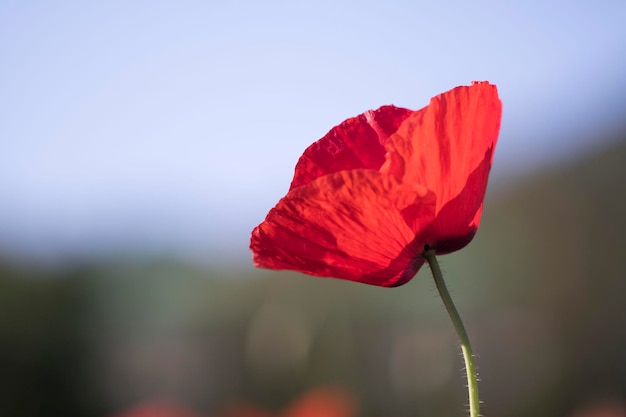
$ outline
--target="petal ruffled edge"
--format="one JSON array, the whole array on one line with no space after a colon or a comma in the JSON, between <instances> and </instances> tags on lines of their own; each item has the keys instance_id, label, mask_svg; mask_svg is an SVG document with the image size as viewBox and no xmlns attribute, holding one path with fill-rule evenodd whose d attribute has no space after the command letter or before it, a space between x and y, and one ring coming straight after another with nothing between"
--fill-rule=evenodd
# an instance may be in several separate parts
<instances>
[{"instance_id":1,"label":"petal ruffled edge","mask_svg":"<svg viewBox=\"0 0 626 417\"><path fill-rule=\"evenodd\" d=\"M348 119L331 129L325 136L308 147L304 152L297 163L290 189L304 185L319 177L344 170L359 169L369 169L378 170L385 160L386 151L384 145L388 137L393 134L405 119L411 114L411 110L388 105L375 110L371 110L352 118Z\"/></svg>"}]
</instances>

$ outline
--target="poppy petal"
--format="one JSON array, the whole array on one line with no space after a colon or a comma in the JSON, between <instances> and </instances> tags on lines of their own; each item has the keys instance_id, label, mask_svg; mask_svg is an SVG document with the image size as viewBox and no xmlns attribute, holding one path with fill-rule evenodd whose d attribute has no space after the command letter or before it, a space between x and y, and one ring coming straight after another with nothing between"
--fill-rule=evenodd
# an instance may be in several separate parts
<instances>
[{"instance_id":1,"label":"poppy petal","mask_svg":"<svg viewBox=\"0 0 626 417\"><path fill-rule=\"evenodd\" d=\"M355 117L348 119L332 129L322 138L308 147L298 161L290 189L306 184L321 176L348 169L369 169L378 170L384 162L386 151L384 147L387 137L394 133L403 121L411 114L412 110L390 106L383 106L376 110L367 112Z\"/></svg>"},{"instance_id":2,"label":"poppy petal","mask_svg":"<svg viewBox=\"0 0 626 417\"><path fill-rule=\"evenodd\" d=\"M432 99L428 106L411 114L386 142L386 147L389 152L385 163L381 168L381 172L393 175L407 183L424 185L437 195L437 225L433 225L430 233L437 241L458 240L453 246L458 246L461 238L470 240L478 226L489 172L498 135L502 108L495 85L483 82L455 88Z\"/></svg>"},{"instance_id":3,"label":"poppy petal","mask_svg":"<svg viewBox=\"0 0 626 417\"><path fill-rule=\"evenodd\" d=\"M415 237L418 231L423 230L433 221L436 202L433 194L421 185L405 185L395 178L372 170L349 170L320 177L309 183L291 190L269 213L264 222L252 231L251 246L256 266L274 269L290 269L317 276L333 277L382 286L395 286L403 284L412 278L425 260L417 255L422 252L424 242L418 242Z\"/></svg>"},{"instance_id":4,"label":"poppy petal","mask_svg":"<svg viewBox=\"0 0 626 417\"><path fill-rule=\"evenodd\" d=\"M474 196L483 196L485 193L493 149L491 149L486 153L483 161L468 178L465 188L458 196L447 203L441 208L434 221L424 232L420 238L434 248L440 255L456 251L467 245L473 238L479 226L483 205L483 200L477 200Z\"/></svg>"}]
</instances>

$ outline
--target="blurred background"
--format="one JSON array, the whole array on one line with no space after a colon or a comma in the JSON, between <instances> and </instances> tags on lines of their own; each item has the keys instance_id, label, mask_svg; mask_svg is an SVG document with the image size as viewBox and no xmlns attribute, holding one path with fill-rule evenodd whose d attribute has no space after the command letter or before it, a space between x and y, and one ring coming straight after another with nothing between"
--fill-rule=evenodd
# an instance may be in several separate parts
<instances>
[{"instance_id":1,"label":"blurred background","mask_svg":"<svg viewBox=\"0 0 626 417\"><path fill-rule=\"evenodd\" d=\"M465 381L457 339L426 268L404 287L388 289L252 268L248 233L287 190L298 157L306 147L344 119L387 103L418 110L434 95L478 79L497 83L505 110L480 231L467 249L440 259L478 356L484 416L626 417L626 218L626 5L622 2L409 2L200 2L142 2L2 1L0 9L0 415L5 416L366 416L462 416L466 411Z\"/></svg>"}]
</instances>

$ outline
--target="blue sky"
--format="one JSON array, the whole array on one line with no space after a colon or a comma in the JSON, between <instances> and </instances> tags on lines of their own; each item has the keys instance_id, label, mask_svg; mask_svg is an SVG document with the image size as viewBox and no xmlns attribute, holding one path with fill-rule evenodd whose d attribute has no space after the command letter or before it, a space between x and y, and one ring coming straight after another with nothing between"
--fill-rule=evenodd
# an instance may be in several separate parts
<instances>
[{"instance_id":1,"label":"blue sky","mask_svg":"<svg viewBox=\"0 0 626 417\"><path fill-rule=\"evenodd\" d=\"M0 251L13 256L36 256L44 259L116 253L169 253L210 261L223 258L246 259L249 232L287 190L296 160L304 149L336 124L367 109L390 103L416 109L424 106L432 96L475 79L497 83L504 106L503 122L491 182L497 185L571 158L593 147L603 134L623 122L626 110L626 30L623 25L626 3L611 1L588 3L566 2L360 1L281 2L133 1L84 2L3 1L0 10Z\"/></svg>"}]
</instances>

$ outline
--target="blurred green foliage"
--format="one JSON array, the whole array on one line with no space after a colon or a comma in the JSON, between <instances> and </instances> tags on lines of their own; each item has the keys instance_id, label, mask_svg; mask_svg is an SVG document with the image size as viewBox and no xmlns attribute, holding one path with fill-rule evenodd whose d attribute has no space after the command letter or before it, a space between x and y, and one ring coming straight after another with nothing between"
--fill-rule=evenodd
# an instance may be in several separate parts
<instances>
[{"instance_id":1,"label":"blurred green foliage","mask_svg":"<svg viewBox=\"0 0 626 417\"><path fill-rule=\"evenodd\" d=\"M405 416L464 415L466 400L462 364L455 336L426 268L409 284L390 290L334 280L310 278L296 273L255 270L249 265L228 269L209 269L166 260L129 260L51 269L5 261L0 266L0 416L106 416L149 398L177 400L208 416L231 402L243 401L278 410L306 389L330 383L342 385L356 394L363 416ZM614 141L609 148L564 167L540 173L515 186L491 190L478 236L465 250L439 259L478 355L484 415L504 417L541 416L572 416L584 406L605 401L623 402L626 397L626 162L626 141Z\"/></svg>"}]
</instances>

